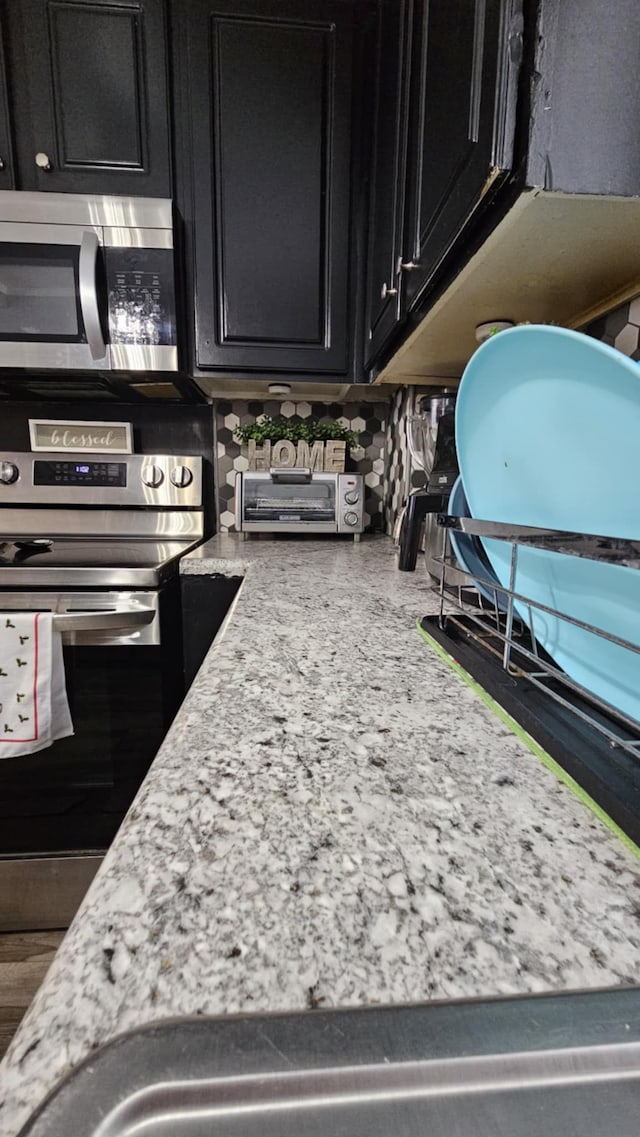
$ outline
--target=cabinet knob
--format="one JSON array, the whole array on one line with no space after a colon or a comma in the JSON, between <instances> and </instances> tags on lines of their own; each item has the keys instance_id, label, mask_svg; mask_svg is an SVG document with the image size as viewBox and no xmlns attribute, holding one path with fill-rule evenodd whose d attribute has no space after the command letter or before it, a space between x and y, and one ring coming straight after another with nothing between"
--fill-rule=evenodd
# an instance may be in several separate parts
<instances>
[{"instance_id":1,"label":"cabinet knob","mask_svg":"<svg viewBox=\"0 0 640 1137\"><path fill-rule=\"evenodd\" d=\"M35 156L35 162L37 167L45 171L51 170L51 163L49 158L47 154L43 152L37 152Z\"/></svg>"},{"instance_id":2,"label":"cabinet knob","mask_svg":"<svg viewBox=\"0 0 640 1137\"><path fill-rule=\"evenodd\" d=\"M411 271L419 268L420 266L418 262L411 261L407 262L403 262L402 260L399 260L398 265L398 272L405 271Z\"/></svg>"},{"instance_id":3,"label":"cabinet knob","mask_svg":"<svg viewBox=\"0 0 640 1137\"><path fill-rule=\"evenodd\" d=\"M382 284L381 293L381 297L384 301L388 296L393 296L397 295L397 288L392 288L387 286L386 282Z\"/></svg>"},{"instance_id":4,"label":"cabinet knob","mask_svg":"<svg viewBox=\"0 0 640 1137\"><path fill-rule=\"evenodd\" d=\"M0 159L0 171L4 170L5 166L5 162L3 158L1 156Z\"/></svg>"}]
</instances>

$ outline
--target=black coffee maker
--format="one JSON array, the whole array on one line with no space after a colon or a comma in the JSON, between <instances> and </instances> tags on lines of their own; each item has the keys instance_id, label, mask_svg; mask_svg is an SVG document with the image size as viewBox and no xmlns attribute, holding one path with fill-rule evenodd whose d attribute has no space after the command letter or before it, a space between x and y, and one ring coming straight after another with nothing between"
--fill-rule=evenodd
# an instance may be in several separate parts
<instances>
[{"instance_id":1,"label":"black coffee maker","mask_svg":"<svg viewBox=\"0 0 640 1137\"><path fill-rule=\"evenodd\" d=\"M401 571L414 571L425 525L427 529L427 544L434 544L440 532L436 523L437 514L446 511L449 495L459 473L455 443L455 411L456 391L451 388L436 388L420 399L418 413L410 417L408 424L408 439L410 452L416 465L424 472L425 486L409 494L401 527L399 542L399 567Z\"/></svg>"}]
</instances>

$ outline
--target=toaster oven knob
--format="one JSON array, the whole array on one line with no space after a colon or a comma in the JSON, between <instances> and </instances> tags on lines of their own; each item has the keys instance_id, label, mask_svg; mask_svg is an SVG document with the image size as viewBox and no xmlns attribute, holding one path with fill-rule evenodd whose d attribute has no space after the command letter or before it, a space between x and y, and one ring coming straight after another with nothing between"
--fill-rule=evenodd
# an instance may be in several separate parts
<instances>
[{"instance_id":1,"label":"toaster oven knob","mask_svg":"<svg viewBox=\"0 0 640 1137\"><path fill-rule=\"evenodd\" d=\"M14 463L7 461L2 461L0 464L0 483L7 485L13 484L18 480L19 474L19 469Z\"/></svg>"},{"instance_id":2,"label":"toaster oven knob","mask_svg":"<svg viewBox=\"0 0 640 1137\"><path fill-rule=\"evenodd\" d=\"M171 472L170 478L174 486L181 488L186 488L193 480L193 472L186 466L180 465L175 467Z\"/></svg>"},{"instance_id":3,"label":"toaster oven knob","mask_svg":"<svg viewBox=\"0 0 640 1137\"><path fill-rule=\"evenodd\" d=\"M349 505L354 505L358 503L359 499L359 494L357 490L353 490L345 493L344 498L345 503Z\"/></svg>"},{"instance_id":4,"label":"toaster oven knob","mask_svg":"<svg viewBox=\"0 0 640 1137\"><path fill-rule=\"evenodd\" d=\"M350 526L354 526L358 524L359 519L357 514L352 511L348 511L344 516L344 523Z\"/></svg>"},{"instance_id":5,"label":"toaster oven knob","mask_svg":"<svg viewBox=\"0 0 640 1137\"><path fill-rule=\"evenodd\" d=\"M150 465L143 467L141 473L141 478L144 485L153 488L159 487L164 478L164 474L161 468L156 465Z\"/></svg>"}]
</instances>

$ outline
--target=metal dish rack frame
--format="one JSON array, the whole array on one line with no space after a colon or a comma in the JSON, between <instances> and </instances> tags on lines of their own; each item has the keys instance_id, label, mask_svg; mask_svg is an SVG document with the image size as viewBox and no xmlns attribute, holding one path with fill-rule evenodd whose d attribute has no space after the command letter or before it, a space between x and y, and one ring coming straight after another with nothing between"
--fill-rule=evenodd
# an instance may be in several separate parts
<instances>
[{"instance_id":1,"label":"metal dish rack frame","mask_svg":"<svg viewBox=\"0 0 640 1137\"><path fill-rule=\"evenodd\" d=\"M561 669L540 655L533 630L533 610L544 612L623 647L640 656L640 646L530 598L516 591L518 552L521 545L640 570L640 541L473 519L440 513L437 520L443 534L441 554L433 559L441 567L437 589L440 595L439 626L445 632L448 621L457 621L457 610L465 615L464 631L493 655L502 655L502 667L508 674L528 681L604 736L612 748L621 748L640 760L640 723L626 715L573 680ZM496 581L463 572L454 557L449 552L448 534L452 530L472 536L501 540L511 545L510 574L509 585L496 587ZM453 564L457 567L468 583L453 589L445 586L445 569ZM613 720L613 725L607 725L577 705L569 698L570 694L584 700ZM473 586L476 579L493 594L494 602L491 606ZM477 608L465 603L463 594L467 588L473 588L477 598ZM526 609L528 620L524 622L515 610L516 601ZM506 598L506 612L500 612L497 593ZM526 630L532 646L517 640ZM469 633L468 621L478 627L478 634ZM518 659L527 661L533 670L519 664ZM562 690L554 690L552 684L559 685ZM450 611L453 603L456 613Z\"/></svg>"}]
</instances>

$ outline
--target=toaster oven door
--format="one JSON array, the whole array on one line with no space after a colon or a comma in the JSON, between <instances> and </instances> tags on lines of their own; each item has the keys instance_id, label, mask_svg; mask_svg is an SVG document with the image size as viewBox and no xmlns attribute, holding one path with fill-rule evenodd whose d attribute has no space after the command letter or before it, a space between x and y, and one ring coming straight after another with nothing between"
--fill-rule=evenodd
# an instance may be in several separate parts
<instances>
[{"instance_id":1,"label":"toaster oven door","mask_svg":"<svg viewBox=\"0 0 640 1137\"><path fill-rule=\"evenodd\" d=\"M267 472L245 472L241 477L238 498L240 509L240 529L247 531L273 531L292 532L299 531L336 533L337 529L337 478L332 474L295 475L292 471L280 481Z\"/></svg>"}]
</instances>

